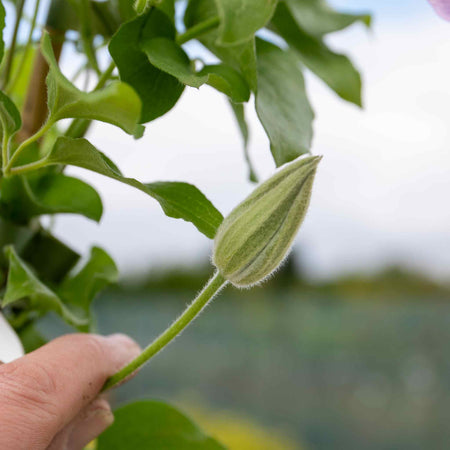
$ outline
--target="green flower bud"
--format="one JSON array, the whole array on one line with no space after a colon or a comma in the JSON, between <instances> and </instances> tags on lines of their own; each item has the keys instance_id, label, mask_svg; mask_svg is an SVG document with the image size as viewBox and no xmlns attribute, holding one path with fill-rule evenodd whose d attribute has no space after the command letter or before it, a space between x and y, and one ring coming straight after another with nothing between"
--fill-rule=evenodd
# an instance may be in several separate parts
<instances>
[{"instance_id":1,"label":"green flower bud","mask_svg":"<svg viewBox=\"0 0 450 450\"><path fill-rule=\"evenodd\" d=\"M299 159L285 167L259 186L225 218L218 230L215 240L213 262L223 276L234 285L240 287L248 287L262 281L273 273L279 266L287 254L306 213L309 204L315 172L321 157L314 156Z\"/></svg>"}]
</instances>

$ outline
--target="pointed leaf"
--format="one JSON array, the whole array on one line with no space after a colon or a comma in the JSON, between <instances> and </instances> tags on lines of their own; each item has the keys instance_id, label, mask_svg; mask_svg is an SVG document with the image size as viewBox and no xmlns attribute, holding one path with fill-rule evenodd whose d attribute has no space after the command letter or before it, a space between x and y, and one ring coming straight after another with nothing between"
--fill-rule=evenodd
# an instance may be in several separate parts
<instances>
[{"instance_id":1,"label":"pointed leaf","mask_svg":"<svg viewBox=\"0 0 450 450\"><path fill-rule=\"evenodd\" d=\"M17 108L11 99L6 95L0 91L0 114L1 132L0 137L4 134L9 138L16 132L20 129L22 123L20 114Z\"/></svg>"},{"instance_id":2,"label":"pointed leaf","mask_svg":"<svg viewBox=\"0 0 450 450\"><path fill-rule=\"evenodd\" d=\"M190 419L174 408L164 403L155 401L141 401L124 406L114 412L115 419L114 424L101 435L98 440L98 450L148 449L213 450L226 450L223 446L213 439L204 434Z\"/></svg>"},{"instance_id":3,"label":"pointed leaf","mask_svg":"<svg viewBox=\"0 0 450 450\"><path fill-rule=\"evenodd\" d=\"M213 30L208 33L201 36L198 40L226 64L240 72L252 91L256 91L257 87L256 58L254 36L245 41L234 45L221 46L217 43L218 35L218 30ZM184 18L185 25L189 28L217 16L219 13L214 1L206 0L190 0L187 7Z\"/></svg>"},{"instance_id":4,"label":"pointed leaf","mask_svg":"<svg viewBox=\"0 0 450 450\"><path fill-rule=\"evenodd\" d=\"M142 108L140 123L146 123L163 115L174 106L182 94L184 87L176 78L160 70L151 64L147 56L140 47L142 43L155 38L166 38L174 41L176 31L172 22L163 12L155 8L150 8L147 12L122 25L110 42L109 51L118 68L121 80L132 86L138 94L142 102Z\"/></svg>"},{"instance_id":5,"label":"pointed leaf","mask_svg":"<svg viewBox=\"0 0 450 450\"><path fill-rule=\"evenodd\" d=\"M252 38L257 31L265 26L273 14L275 10L278 0L215 0L221 20L218 42L219 45L233 45L245 42Z\"/></svg>"},{"instance_id":6,"label":"pointed leaf","mask_svg":"<svg viewBox=\"0 0 450 450\"><path fill-rule=\"evenodd\" d=\"M60 164L76 166L96 172L134 187L140 190L158 201L166 214L170 217L183 219L191 222L206 236L213 238L217 229L223 218L221 214L203 194L194 186L186 183L174 182L164 182L144 184L134 179L122 176L115 166L111 166L108 159L85 139L73 139L60 137L51 152L47 157L47 164Z\"/></svg>"},{"instance_id":7,"label":"pointed leaf","mask_svg":"<svg viewBox=\"0 0 450 450\"><path fill-rule=\"evenodd\" d=\"M51 119L55 121L67 118L80 118L105 122L118 126L131 135L135 133L141 112L141 102L135 91L127 84L120 82L113 82L103 89L88 93L79 90L61 73L55 58L48 33L44 33L41 43L41 50L50 67L47 83L48 89L48 105Z\"/></svg>"},{"instance_id":8,"label":"pointed leaf","mask_svg":"<svg viewBox=\"0 0 450 450\"><path fill-rule=\"evenodd\" d=\"M338 12L331 8L325 0L284 0L288 5L293 17L299 26L306 32L312 35L318 36L322 36L329 33L341 30L359 21L368 27L371 25L371 16L368 14L350 14Z\"/></svg>"},{"instance_id":9,"label":"pointed leaf","mask_svg":"<svg viewBox=\"0 0 450 450\"><path fill-rule=\"evenodd\" d=\"M90 310L91 304L97 294L109 284L117 282L118 276L118 271L114 262L106 252L98 247L94 247L91 251L90 259L80 271L74 275L66 278L58 289L59 296L64 299L64 303L81 318L88 323L91 322L91 315ZM89 331L89 326L80 328L84 331Z\"/></svg>"},{"instance_id":10,"label":"pointed leaf","mask_svg":"<svg viewBox=\"0 0 450 450\"><path fill-rule=\"evenodd\" d=\"M13 247L6 247L6 253L9 259L9 270L6 289L2 303L2 307L12 304L19 300L28 299L31 309L35 310L41 313L45 313L49 311L54 311L62 317L70 324L76 326L81 326L86 324L85 320L79 318L66 307L56 293L39 280L28 265L18 256Z\"/></svg>"},{"instance_id":11,"label":"pointed leaf","mask_svg":"<svg viewBox=\"0 0 450 450\"><path fill-rule=\"evenodd\" d=\"M255 103L257 113L270 140L272 153L277 166L280 166L295 159L302 154L309 152L312 138L312 123L314 115L307 97L303 77L296 55L291 51L285 51L268 42L257 39L258 67L258 90Z\"/></svg>"},{"instance_id":12,"label":"pointed leaf","mask_svg":"<svg viewBox=\"0 0 450 450\"><path fill-rule=\"evenodd\" d=\"M82 215L92 220L99 222L103 211L102 201L95 189L81 180L58 173L37 174L29 177L19 176L9 178L4 180L0 197L0 210L4 216L21 223L26 223L33 217L46 214L56 214L65 213Z\"/></svg>"},{"instance_id":13,"label":"pointed leaf","mask_svg":"<svg viewBox=\"0 0 450 450\"><path fill-rule=\"evenodd\" d=\"M361 79L358 72L346 56L332 52L324 43L321 39L308 34L298 26L286 5L282 3L280 3L271 22L272 26L277 33L284 38L291 48L295 49L298 53L303 63L326 83L343 99L361 106Z\"/></svg>"}]
</instances>

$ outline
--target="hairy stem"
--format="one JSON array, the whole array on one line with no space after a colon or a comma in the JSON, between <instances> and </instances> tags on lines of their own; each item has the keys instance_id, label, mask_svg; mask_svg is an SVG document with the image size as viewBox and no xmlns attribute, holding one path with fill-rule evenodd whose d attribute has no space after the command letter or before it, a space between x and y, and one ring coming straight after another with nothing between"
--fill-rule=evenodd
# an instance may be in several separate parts
<instances>
[{"instance_id":1,"label":"hairy stem","mask_svg":"<svg viewBox=\"0 0 450 450\"><path fill-rule=\"evenodd\" d=\"M177 36L176 41L179 45L183 44L193 39L197 38L218 26L220 22L220 18L217 16L211 18L199 23L196 25L188 29L184 33Z\"/></svg>"},{"instance_id":2,"label":"hairy stem","mask_svg":"<svg viewBox=\"0 0 450 450\"><path fill-rule=\"evenodd\" d=\"M217 271L200 293L186 309L177 320L170 325L167 329L148 346L144 349L142 353L129 364L107 380L102 390L104 391L116 385L134 372L160 351L183 331L199 314L203 309L219 292L227 283L224 277Z\"/></svg>"}]
</instances>

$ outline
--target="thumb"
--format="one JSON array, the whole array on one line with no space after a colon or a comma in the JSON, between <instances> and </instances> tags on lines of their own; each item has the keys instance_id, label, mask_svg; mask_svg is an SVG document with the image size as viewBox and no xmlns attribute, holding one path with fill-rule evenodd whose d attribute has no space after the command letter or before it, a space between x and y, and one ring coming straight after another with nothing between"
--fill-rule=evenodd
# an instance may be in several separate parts
<instances>
[{"instance_id":1,"label":"thumb","mask_svg":"<svg viewBox=\"0 0 450 450\"><path fill-rule=\"evenodd\" d=\"M64 336L17 360L0 366L0 423L2 424L0 436L0 448L45 449L58 431L71 421L81 409L90 403L98 394L106 380L110 376L139 354L140 348L133 340L123 335L102 336L77 334Z\"/></svg>"}]
</instances>

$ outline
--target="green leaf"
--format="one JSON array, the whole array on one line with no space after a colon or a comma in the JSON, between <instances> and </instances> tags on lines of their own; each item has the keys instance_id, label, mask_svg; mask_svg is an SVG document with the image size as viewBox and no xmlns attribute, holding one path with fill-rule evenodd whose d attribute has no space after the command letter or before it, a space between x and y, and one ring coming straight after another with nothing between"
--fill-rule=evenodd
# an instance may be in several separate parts
<instances>
[{"instance_id":1,"label":"green leaf","mask_svg":"<svg viewBox=\"0 0 450 450\"><path fill-rule=\"evenodd\" d=\"M227 95L235 102L245 102L249 100L250 92L248 86L243 78L237 71L232 68L222 64L205 66L200 72L195 72L193 65L184 51L175 41L164 38L157 38L143 42L141 46L152 65L164 72L176 77L180 82L186 85L197 88L206 83L223 93Z\"/></svg>"},{"instance_id":2,"label":"green leaf","mask_svg":"<svg viewBox=\"0 0 450 450\"><path fill-rule=\"evenodd\" d=\"M14 135L21 127L21 117L19 112L17 108L10 98L7 95L0 91L0 122L2 127L2 131L1 136L6 135L8 138Z\"/></svg>"},{"instance_id":3,"label":"green leaf","mask_svg":"<svg viewBox=\"0 0 450 450\"><path fill-rule=\"evenodd\" d=\"M176 78L160 70L151 64L147 56L141 48L141 44L155 38L166 38L170 40L175 40L176 29L170 19L161 11L155 8L150 8L147 12L122 25L112 39L109 45L109 51L118 68L121 80L132 86L138 94L142 102L142 110L139 123L146 123L163 115L174 106L182 94L184 87Z\"/></svg>"},{"instance_id":4,"label":"green leaf","mask_svg":"<svg viewBox=\"0 0 450 450\"><path fill-rule=\"evenodd\" d=\"M86 320L81 320L66 307L56 293L39 280L28 265L19 257L13 247L10 246L5 249L6 254L9 259L9 270L6 289L1 306L4 307L12 304L19 300L28 299L31 309L35 310L41 313L45 313L49 311L54 311L62 317L70 324L76 326L82 326L86 324Z\"/></svg>"},{"instance_id":5,"label":"green leaf","mask_svg":"<svg viewBox=\"0 0 450 450\"><path fill-rule=\"evenodd\" d=\"M113 82L103 89L89 93L83 92L76 88L60 71L52 49L49 33L44 33L41 43L41 50L50 67L49 74L47 78L48 94L48 105L50 113L50 120L55 121L67 118L80 118L105 122L118 126L130 134L135 134L141 111L141 102L135 91L127 84L120 82Z\"/></svg>"},{"instance_id":6,"label":"green leaf","mask_svg":"<svg viewBox=\"0 0 450 450\"><path fill-rule=\"evenodd\" d=\"M245 116L244 104L239 103L229 102L233 112L243 139L243 144L244 156L248 167L249 173L249 180L256 183L258 179L250 158L248 149L249 135L249 131Z\"/></svg>"},{"instance_id":7,"label":"green leaf","mask_svg":"<svg viewBox=\"0 0 450 450\"><path fill-rule=\"evenodd\" d=\"M258 87L255 104L257 113L270 140L271 146L271 151L277 166L280 166L295 159L302 154L309 152L313 133L312 126L314 115L306 95L304 80L297 57L292 51L285 51L268 42L257 39L258 68Z\"/></svg>"},{"instance_id":8,"label":"green leaf","mask_svg":"<svg viewBox=\"0 0 450 450\"><path fill-rule=\"evenodd\" d=\"M102 201L96 190L86 183L76 178L70 177L60 173L47 173L45 174L34 174L28 177L22 176L12 177L4 180L0 197L0 212L5 216L19 223L26 223L33 217L46 214L56 214L65 213L82 215L92 220L99 222L103 211Z\"/></svg>"},{"instance_id":9,"label":"green leaf","mask_svg":"<svg viewBox=\"0 0 450 450\"><path fill-rule=\"evenodd\" d=\"M201 36L198 40L227 65L240 72L252 91L256 91L257 87L257 77L256 60L255 41L253 37L244 42L231 46L232 45L222 46L217 44L218 34L218 30L213 30L208 33ZM184 18L185 25L189 28L214 17L219 14L214 1L208 0L190 0L187 7Z\"/></svg>"},{"instance_id":10,"label":"green leaf","mask_svg":"<svg viewBox=\"0 0 450 450\"><path fill-rule=\"evenodd\" d=\"M371 16L368 14L350 14L338 12L331 8L325 0L285 0L298 26L308 33L315 36L322 36L329 33L341 30L349 26L358 21L360 21L368 27L371 25Z\"/></svg>"},{"instance_id":11,"label":"green leaf","mask_svg":"<svg viewBox=\"0 0 450 450\"><path fill-rule=\"evenodd\" d=\"M311 35L302 30L295 21L286 5L280 2L272 19L272 27L279 35L283 37L290 46L297 51L304 64L327 84L342 98L361 107L361 79L358 72L346 56L332 52L324 43L321 39Z\"/></svg>"},{"instance_id":12,"label":"green leaf","mask_svg":"<svg viewBox=\"0 0 450 450\"><path fill-rule=\"evenodd\" d=\"M174 408L164 403L155 401L140 401L125 406L115 411L115 423L98 438L98 450L148 449L161 450L165 449L202 450L224 450L225 448L214 439L206 435L188 418Z\"/></svg>"},{"instance_id":13,"label":"green leaf","mask_svg":"<svg viewBox=\"0 0 450 450\"><path fill-rule=\"evenodd\" d=\"M51 152L47 157L47 164L60 164L77 166L95 172L137 188L158 201L166 214L170 217L183 219L192 223L204 234L208 237L213 238L223 218L221 214L203 194L194 186L186 183L176 182L160 182L144 184L134 179L122 176L115 166L112 166L107 158L85 139L73 139L60 137L56 142Z\"/></svg>"},{"instance_id":14,"label":"green leaf","mask_svg":"<svg viewBox=\"0 0 450 450\"><path fill-rule=\"evenodd\" d=\"M219 30L218 45L233 45L246 42L253 37L256 32L267 24L275 10L278 0L215 0L221 20Z\"/></svg>"},{"instance_id":15,"label":"green leaf","mask_svg":"<svg viewBox=\"0 0 450 450\"><path fill-rule=\"evenodd\" d=\"M89 324L91 321L90 305L98 293L108 285L117 281L118 277L118 270L112 258L104 251L98 247L94 247L91 251L90 258L83 268L73 276L67 277L58 289L59 296L64 299L64 304L69 307L71 311L76 312L77 317L81 318ZM89 331L89 325L83 327L78 327L83 331Z\"/></svg>"}]
</instances>

